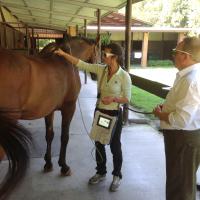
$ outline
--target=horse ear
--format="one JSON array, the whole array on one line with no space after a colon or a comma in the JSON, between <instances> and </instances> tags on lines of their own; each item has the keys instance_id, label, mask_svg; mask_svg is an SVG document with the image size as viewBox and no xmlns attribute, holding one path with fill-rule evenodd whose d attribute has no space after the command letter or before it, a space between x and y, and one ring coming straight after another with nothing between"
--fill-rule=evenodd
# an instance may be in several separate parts
<instances>
[{"instance_id":1,"label":"horse ear","mask_svg":"<svg viewBox=\"0 0 200 200\"><path fill-rule=\"evenodd\" d=\"M100 40L100 34L98 34L96 38L95 44L98 45Z\"/></svg>"}]
</instances>

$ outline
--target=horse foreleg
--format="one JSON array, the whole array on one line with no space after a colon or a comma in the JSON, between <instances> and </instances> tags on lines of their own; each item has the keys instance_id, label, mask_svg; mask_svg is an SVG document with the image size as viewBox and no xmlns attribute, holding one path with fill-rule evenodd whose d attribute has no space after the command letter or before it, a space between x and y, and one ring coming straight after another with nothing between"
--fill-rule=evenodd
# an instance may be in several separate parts
<instances>
[{"instance_id":1,"label":"horse foreleg","mask_svg":"<svg viewBox=\"0 0 200 200\"><path fill-rule=\"evenodd\" d=\"M0 163L2 159L3 161L4 155L5 157L5 152L2 146L0 146Z\"/></svg>"},{"instance_id":2,"label":"horse foreleg","mask_svg":"<svg viewBox=\"0 0 200 200\"><path fill-rule=\"evenodd\" d=\"M51 114L45 117L46 133L46 137L47 147L44 159L46 162L44 166L44 172L48 172L52 171L53 167L53 165L51 159L51 146L54 136L53 126L54 112L51 113Z\"/></svg>"},{"instance_id":3,"label":"horse foreleg","mask_svg":"<svg viewBox=\"0 0 200 200\"><path fill-rule=\"evenodd\" d=\"M66 108L62 110L62 122L61 139L61 147L60 152L59 159L58 163L61 168L61 174L66 176L70 176L71 175L71 171L69 166L66 163L66 150L69 139L69 131L70 125L75 109L76 103L75 102L68 104Z\"/></svg>"}]
</instances>

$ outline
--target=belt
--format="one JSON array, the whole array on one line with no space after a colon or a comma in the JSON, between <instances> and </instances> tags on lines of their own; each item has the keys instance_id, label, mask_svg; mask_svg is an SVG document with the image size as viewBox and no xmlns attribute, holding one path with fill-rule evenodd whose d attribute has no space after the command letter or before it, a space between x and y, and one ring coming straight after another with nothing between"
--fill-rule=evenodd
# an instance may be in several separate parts
<instances>
[{"instance_id":1,"label":"belt","mask_svg":"<svg viewBox=\"0 0 200 200\"><path fill-rule=\"evenodd\" d=\"M95 111L98 110L103 113L106 114L110 115L111 116L115 116L119 115L120 110L108 110L97 108L96 107Z\"/></svg>"}]
</instances>

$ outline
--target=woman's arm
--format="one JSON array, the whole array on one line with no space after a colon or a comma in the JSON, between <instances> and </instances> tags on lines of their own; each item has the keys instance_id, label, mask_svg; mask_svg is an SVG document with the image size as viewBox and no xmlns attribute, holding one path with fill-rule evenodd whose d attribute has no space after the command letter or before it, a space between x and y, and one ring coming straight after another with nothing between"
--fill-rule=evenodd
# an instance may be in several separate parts
<instances>
[{"instance_id":1,"label":"woman's arm","mask_svg":"<svg viewBox=\"0 0 200 200\"><path fill-rule=\"evenodd\" d=\"M86 70L87 72L91 72L97 74L101 73L101 72L104 68L101 68L104 66L105 67L105 65L99 64L91 64L83 61L67 53L60 49L59 49L54 52L54 53L65 58L66 60L70 62L75 66L79 68L81 70Z\"/></svg>"},{"instance_id":2,"label":"woman's arm","mask_svg":"<svg viewBox=\"0 0 200 200\"><path fill-rule=\"evenodd\" d=\"M72 64L77 65L79 61L79 59L67 53L60 49L59 49L54 52L54 53L60 56L62 56L67 60L72 63Z\"/></svg>"}]
</instances>

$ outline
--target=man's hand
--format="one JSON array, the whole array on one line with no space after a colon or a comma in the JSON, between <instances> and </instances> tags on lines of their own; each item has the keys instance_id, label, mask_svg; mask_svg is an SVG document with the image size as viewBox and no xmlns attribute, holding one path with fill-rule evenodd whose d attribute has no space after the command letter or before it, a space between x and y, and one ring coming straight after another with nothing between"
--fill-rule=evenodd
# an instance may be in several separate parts
<instances>
[{"instance_id":1,"label":"man's hand","mask_svg":"<svg viewBox=\"0 0 200 200\"><path fill-rule=\"evenodd\" d=\"M170 113L164 112L162 111L162 107L164 106L161 105L156 106L153 110L153 112L154 116L158 117L160 120L165 121L168 123L169 123L169 117L168 117Z\"/></svg>"},{"instance_id":2,"label":"man's hand","mask_svg":"<svg viewBox=\"0 0 200 200\"><path fill-rule=\"evenodd\" d=\"M157 105L153 110L154 117L155 116L159 118L159 116L162 111L162 105Z\"/></svg>"}]
</instances>

